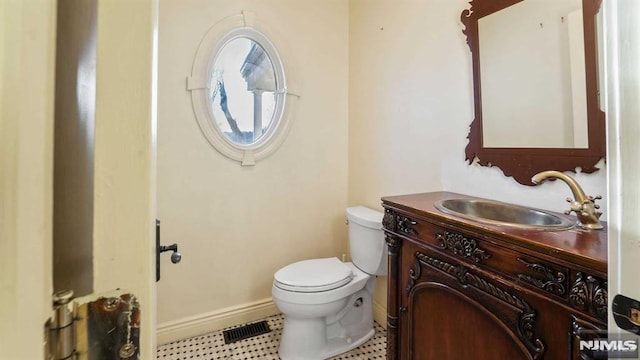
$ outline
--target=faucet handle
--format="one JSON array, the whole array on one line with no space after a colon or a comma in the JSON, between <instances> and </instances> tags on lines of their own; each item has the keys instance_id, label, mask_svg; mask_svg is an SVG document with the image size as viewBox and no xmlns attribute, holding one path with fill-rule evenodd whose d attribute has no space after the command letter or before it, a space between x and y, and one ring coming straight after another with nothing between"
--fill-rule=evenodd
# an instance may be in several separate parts
<instances>
[{"instance_id":1,"label":"faucet handle","mask_svg":"<svg viewBox=\"0 0 640 360\"><path fill-rule=\"evenodd\" d=\"M601 208L600 207L600 205L596 204L595 201L598 200L602 199L602 196L600 195L598 195L594 197L589 195L587 200L585 200L585 204L590 203L592 203L594 208L597 209Z\"/></svg>"},{"instance_id":2,"label":"faucet handle","mask_svg":"<svg viewBox=\"0 0 640 360\"><path fill-rule=\"evenodd\" d=\"M589 199L592 201L594 209L600 209L600 205L596 204L595 201L598 200L602 199L602 197L601 195L597 195L594 197L589 196ZM600 216L601 218L602 212L598 211L595 211L595 215L599 220Z\"/></svg>"},{"instance_id":3,"label":"faucet handle","mask_svg":"<svg viewBox=\"0 0 640 360\"><path fill-rule=\"evenodd\" d=\"M572 199L568 197L567 196L566 201L571 204L570 205L570 209L564 212L565 215L569 215L572 213L570 212L574 212L578 215L584 212L584 205L589 202L585 200L585 202L581 203Z\"/></svg>"}]
</instances>

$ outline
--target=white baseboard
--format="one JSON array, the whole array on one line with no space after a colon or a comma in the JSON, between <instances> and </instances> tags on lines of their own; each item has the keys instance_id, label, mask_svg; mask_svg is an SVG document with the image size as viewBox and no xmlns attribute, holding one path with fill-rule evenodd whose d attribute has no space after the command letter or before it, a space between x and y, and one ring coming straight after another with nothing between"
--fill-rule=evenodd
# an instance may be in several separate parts
<instances>
[{"instance_id":1,"label":"white baseboard","mask_svg":"<svg viewBox=\"0 0 640 360\"><path fill-rule=\"evenodd\" d=\"M262 319L280 313L270 297L259 301L221 309L207 313L159 324L157 328L157 344L161 345L176 341L220 330L228 327L242 324ZM374 301L373 308L374 316L374 320L386 330L387 320L386 308L380 304Z\"/></svg>"},{"instance_id":2,"label":"white baseboard","mask_svg":"<svg viewBox=\"0 0 640 360\"><path fill-rule=\"evenodd\" d=\"M373 306L374 316L374 320L381 326L385 329L387 328L387 311L386 307L374 301Z\"/></svg>"},{"instance_id":3,"label":"white baseboard","mask_svg":"<svg viewBox=\"0 0 640 360\"><path fill-rule=\"evenodd\" d=\"M157 343L160 345L220 330L232 326L238 325L268 317L280 313L270 297L258 301L237 306L230 307L217 310L211 312L159 324L157 328Z\"/></svg>"}]
</instances>

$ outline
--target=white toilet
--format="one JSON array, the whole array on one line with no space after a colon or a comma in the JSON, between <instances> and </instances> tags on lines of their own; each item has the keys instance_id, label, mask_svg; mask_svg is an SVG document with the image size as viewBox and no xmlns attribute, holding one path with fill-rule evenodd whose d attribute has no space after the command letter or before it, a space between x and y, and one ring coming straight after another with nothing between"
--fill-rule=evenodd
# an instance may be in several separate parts
<instances>
[{"instance_id":1,"label":"white toilet","mask_svg":"<svg viewBox=\"0 0 640 360\"><path fill-rule=\"evenodd\" d=\"M372 298L376 277L386 275L387 271L387 250L382 229L383 213L365 207L359 206L347 209L350 251L353 263L343 263L336 257L301 261L286 266L275 273L272 289L273 301L285 317L279 352L282 360L315 360L326 359L350 350L361 345L374 335Z\"/></svg>"}]
</instances>

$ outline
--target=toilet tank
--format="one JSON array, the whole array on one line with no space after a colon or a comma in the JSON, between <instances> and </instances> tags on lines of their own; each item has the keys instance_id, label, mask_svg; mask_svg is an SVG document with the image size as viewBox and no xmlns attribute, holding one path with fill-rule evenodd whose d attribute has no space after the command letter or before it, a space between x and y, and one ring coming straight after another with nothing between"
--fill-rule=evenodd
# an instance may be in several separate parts
<instances>
[{"instance_id":1,"label":"toilet tank","mask_svg":"<svg viewBox=\"0 0 640 360\"><path fill-rule=\"evenodd\" d=\"M387 248L382 227L383 213L361 206L347 208L347 213L350 253L353 264L361 270L371 275L383 276L387 274Z\"/></svg>"}]
</instances>

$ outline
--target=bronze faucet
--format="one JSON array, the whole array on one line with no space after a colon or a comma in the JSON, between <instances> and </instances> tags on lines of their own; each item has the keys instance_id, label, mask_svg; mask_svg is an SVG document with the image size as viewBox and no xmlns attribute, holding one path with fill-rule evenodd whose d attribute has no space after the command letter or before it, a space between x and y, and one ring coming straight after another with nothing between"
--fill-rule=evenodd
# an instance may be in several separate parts
<instances>
[{"instance_id":1,"label":"bronze faucet","mask_svg":"<svg viewBox=\"0 0 640 360\"><path fill-rule=\"evenodd\" d=\"M565 199L570 203L570 210L565 211L566 216L573 212L575 212L579 220L579 226L585 229L602 229L603 227L599 220L602 212L595 210L599 209L599 205L595 204L595 200L603 198L599 195L595 197L587 196L584 191L576 181L571 177L559 171L543 171L533 176L531 180L534 184L539 184L548 179L556 178L561 180L569 186L574 196L574 201L570 198Z\"/></svg>"}]
</instances>

